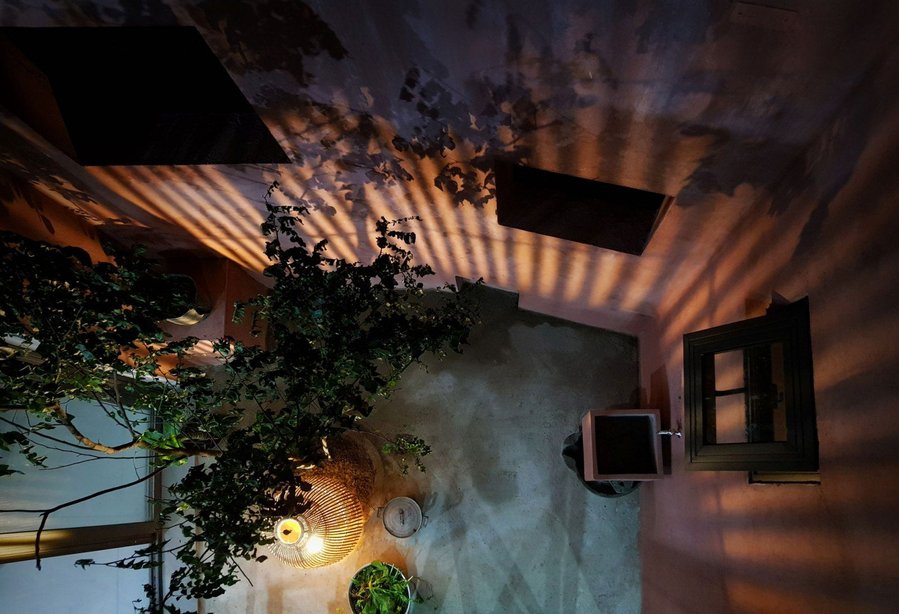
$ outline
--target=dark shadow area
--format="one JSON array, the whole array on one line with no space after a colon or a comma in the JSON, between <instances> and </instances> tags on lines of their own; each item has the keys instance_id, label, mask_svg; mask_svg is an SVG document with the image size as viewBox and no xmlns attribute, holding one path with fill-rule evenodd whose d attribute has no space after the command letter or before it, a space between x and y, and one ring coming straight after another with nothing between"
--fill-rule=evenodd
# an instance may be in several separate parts
<instances>
[{"instance_id":1,"label":"dark shadow area","mask_svg":"<svg viewBox=\"0 0 899 614\"><path fill-rule=\"evenodd\" d=\"M323 54L338 60L347 57L347 51L332 28L307 4L298 0L268 0L264 2L236 2L200 1L188 9L196 22L206 30L223 38L224 65L237 74L242 74L249 70L284 71L290 74L300 86L306 86L316 78L307 67L308 58ZM296 97L296 92L281 91L279 96L292 100Z\"/></svg>"},{"instance_id":2,"label":"dark shadow area","mask_svg":"<svg viewBox=\"0 0 899 614\"><path fill-rule=\"evenodd\" d=\"M801 257L809 253L816 243L829 214L831 203L843 189L852 177L869 140L878 129L871 119L880 116L893 102L886 89L893 89L894 83L877 83L885 64L883 54L873 62L864 73L839 113L829 125L820 139L796 162L802 166L799 176L785 179L785 198L772 200L769 212L775 215L787 209L791 198L803 193L813 185L816 177L825 175L827 179L818 197L818 204L810 213L794 252L794 257ZM861 84L868 85L873 82L880 86L876 92L860 92ZM820 165L827 169L823 174Z\"/></svg>"},{"instance_id":3,"label":"dark shadow area","mask_svg":"<svg viewBox=\"0 0 899 614\"><path fill-rule=\"evenodd\" d=\"M596 416L593 435L595 442L598 472L605 474L653 474L657 472L653 443L657 436L653 429L653 420L648 416Z\"/></svg>"},{"instance_id":4,"label":"dark shadow area","mask_svg":"<svg viewBox=\"0 0 899 614\"><path fill-rule=\"evenodd\" d=\"M47 155L37 150L17 132L0 123L0 141L4 145L0 150L0 168L30 185L43 187L76 206L98 204L93 187L88 185L74 177L58 163Z\"/></svg>"},{"instance_id":5,"label":"dark shadow area","mask_svg":"<svg viewBox=\"0 0 899 614\"><path fill-rule=\"evenodd\" d=\"M662 194L545 171L521 165L506 165L497 160L496 175L498 224L635 255L642 254L669 198Z\"/></svg>"},{"instance_id":6,"label":"dark shadow area","mask_svg":"<svg viewBox=\"0 0 899 614\"><path fill-rule=\"evenodd\" d=\"M33 187L10 173L0 170L0 219L7 218L11 215L7 203L23 202L35 212L44 228L49 235L57 234L52 220L43 211L47 205L47 198L35 191Z\"/></svg>"},{"instance_id":7,"label":"dark shadow area","mask_svg":"<svg viewBox=\"0 0 899 614\"><path fill-rule=\"evenodd\" d=\"M687 180L684 190L688 192L694 191L703 194L722 194L733 197L738 187L745 184L757 188L768 188L802 151L802 146L790 143L783 143L767 138L745 138L731 132L727 128L696 124L688 124L681 127L680 133L684 139L704 139L708 142L707 151ZM738 155L742 164L734 165L734 159ZM678 200L684 204L690 204L690 198Z\"/></svg>"},{"instance_id":8,"label":"dark shadow area","mask_svg":"<svg viewBox=\"0 0 899 614\"><path fill-rule=\"evenodd\" d=\"M562 454L565 465L576 474L583 486L593 493L605 497L617 497L626 495L637 489L641 483L637 481L589 481L584 479L584 457L582 433L581 430L568 436L563 443Z\"/></svg>"},{"instance_id":9,"label":"dark shadow area","mask_svg":"<svg viewBox=\"0 0 899 614\"><path fill-rule=\"evenodd\" d=\"M2 28L0 37L3 48L2 81L3 102L50 141L82 165L166 165L197 164L285 163L290 161L193 27L67 28Z\"/></svg>"},{"instance_id":10,"label":"dark shadow area","mask_svg":"<svg viewBox=\"0 0 899 614\"><path fill-rule=\"evenodd\" d=\"M730 53L726 69L690 72L673 88L672 97L701 94L710 95L712 102L695 120L683 123L679 132L687 139L706 139L707 150L685 183L679 205L690 205L693 193L733 195L742 184L761 191L761 198L771 198L769 214L778 215L786 210L795 197L812 186L813 168L826 156L838 157L839 168L834 168L822 195L822 204L811 218L803 242L808 243L826 215L827 204L851 176L865 139L856 132L842 135L843 128L851 118L852 125L866 133L872 128L865 124L877 104L891 99L886 91L862 102L868 110L851 109L858 104L858 88L871 82L883 59L882 55L855 69L851 77L818 94L819 103L812 111L803 102L810 92L797 96L773 82L767 87L753 81L753 75L777 73L794 54L793 40L776 26L778 7L762 7L757 13L758 22L742 20L729 13L744 7L737 4L716 7L706 34ZM847 15L831 33L831 40L857 41L859 31L877 22L879 14L889 12L887 5L878 5L867 15ZM727 114L743 104L757 118L765 118L767 125L736 127L740 123L727 121ZM647 19L647 41L666 46L678 38L664 31L663 22ZM815 61L822 63L831 51L824 45L811 54ZM758 46L766 46L766 54L757 53ZM860 113L859 117L849 118L849 113Z\"/></svg>"}]
</instances>

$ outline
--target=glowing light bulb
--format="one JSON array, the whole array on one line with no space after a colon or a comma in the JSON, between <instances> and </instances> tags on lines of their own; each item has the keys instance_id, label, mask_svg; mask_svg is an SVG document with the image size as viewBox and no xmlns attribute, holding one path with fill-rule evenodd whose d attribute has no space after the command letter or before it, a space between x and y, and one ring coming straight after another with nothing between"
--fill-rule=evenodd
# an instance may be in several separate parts
<instances>
[{"instance_id":1,"label":"glowing light bulb","mask_svg":"<svg viewBox=\"0 0 899 614\"><path fill-rule=\"evenodd\" d=\"M285 518L278 522L275 532L278 540L283 543L289 545L296 544L302 538L304 531L303 527L298 520L291 518Z\"/></svg>"},{"instance_id":2,"label":"glowing light bulb","mask_svg":"<svg viewBox=\"0 0 899 614\"><path fill-rule=\"evenodd\" d=\"M316 554L322 551L324 547L324 540L320 537L316 535L311 535L306 543L305 550L310 554Z\"/></svg>"}]
</instances>

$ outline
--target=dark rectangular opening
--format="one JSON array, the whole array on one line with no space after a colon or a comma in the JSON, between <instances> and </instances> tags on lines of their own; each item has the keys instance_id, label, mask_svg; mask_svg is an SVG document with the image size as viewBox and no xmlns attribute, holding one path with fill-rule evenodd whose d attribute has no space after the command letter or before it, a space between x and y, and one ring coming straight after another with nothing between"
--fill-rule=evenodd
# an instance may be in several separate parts
<instances>
[{"instance_id":1,"label":"dark rectangular opening","mask_svg":"<svg viewBox=\"0 0 899 614\"><path fill-rule=\"evenodd\" d=\"M52 28L0 28L0 100L49 141L83 165L161 165L200 164L287 163L289 159L194 27L56 27Z\"/></svg>"},{"instance_id":2,"label":"dark rectangular opening","mask_svg":"<svg viewBox=\"0 0 899 614\"><path fill-rule=\"evenodd\" d=\"M497 161L496 169L497 218L501 225L635 255L643 253L658 223L672 198L663 194Z\"/></svg>"},{"instance_id":3,"label":"dark rectangular opening","mask_svg":"<svg viewBox=\"0 0 899 614\"><path fill-rule=\"evenodd\" d=\"M624 474L655 474L658 470L654 446L654 434L652 418L648 416L596 416L594 428L595 446L598 472L605 475Z\"/></svg>"}]
</instances>

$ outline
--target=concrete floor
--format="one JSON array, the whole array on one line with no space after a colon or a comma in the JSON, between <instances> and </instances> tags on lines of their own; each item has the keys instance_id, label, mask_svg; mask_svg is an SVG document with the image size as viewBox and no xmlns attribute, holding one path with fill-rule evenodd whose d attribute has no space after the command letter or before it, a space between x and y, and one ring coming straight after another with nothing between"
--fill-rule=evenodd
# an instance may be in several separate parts
<instances>
[{"instance_id":1,"label":"concrete floor","mask_svg":"<svg viewBox=\"0 0 899 614\"><path fill-rule=\"evenodd\" d=\"M589 408L629 405L638 386L637 339L518 310L515 295L483 289L482 319L463 355L429 362L429 372L414 368L407 373L397 393L372 421L384 433L413 432L425 438L433 447L424 475L414 470L405 478L391 459L380 466L371 505L375 508L397 495L411 496L421 503L430 522L413 537L401 541L389 535L374 512L368 520L360 547L342 562L319 570L294 570L273 561L243 567L255 586L243 582L207 605L207 611L258 614L347 612L346 586L354 571L373 559L387 560L427 581L434 596L414 612L469 613L635 613L640 611L640 570L637 546L638 494L610 500L588 493L563 463L560 452L563 439L576 429L580 415Z\"/></svg>"}]
</instances>

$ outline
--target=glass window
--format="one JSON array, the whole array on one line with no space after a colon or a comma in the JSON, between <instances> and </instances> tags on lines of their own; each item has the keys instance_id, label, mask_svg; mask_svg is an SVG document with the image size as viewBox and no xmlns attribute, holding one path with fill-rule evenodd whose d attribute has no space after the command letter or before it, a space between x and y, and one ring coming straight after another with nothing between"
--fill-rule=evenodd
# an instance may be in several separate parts
<instances>
[{"instance_id":1,"label":"glass window","mask_svg":"<svg viewBox=\"0 0 899 614\"><path fill-rule=\"evenodd\" d=\"M807 299L787 306L772 306L765 316L692 333L685 335L685 406L687 422L687 445L690 453L689 468L713 470L786 471L815 471L818 465L808 305Z\"/></svg>"},{"instance_id":2,"label":"glass window","mask_svg":"<svg viewBox=\"0 0 899 614\"><path fill-rule=\"evenodd\" d=\"M123 570L98 566L83 569L74 565L77 559L92 558L99 562L111 561L129 556L134 551L134 547L115 549L49 558L44 560L40 571L36 570L34 560L0 564L0 594L2 598L2 610L9 613L52 614L67 612L87 612L100 613L133 612L132 602L144 596L143 585L151 582L149 570Z\"/></svg>"},{"instance_id":3,"label":"glass window","mask_svg":"<svg viewBox=\"0 0 899 614\"><path fill-rule=\"evenodd\" d=\"M138 449L109 457L105 454L78 449L52 440L35 437L35 441L46 442L37 449L47 457L45 469L32 466L19 454L8 454L4 462L23 473L3 477L0 481L0 498L7 509L45 509L103 489L130 482L147 475L150 465L147 450ZM47 529L136 522L150 519L148 496L152 480L147 481L58 511L50 515L46 525ZM100 442L118 444L128 440L130 434L110 420L97 403L92 401L71 400L66 403L66 409L74 418L84 434ZM31 513L0 514L0 532L36 531L41 517ZM75 442L63 427L40 432L56 439ZM3 414L8 419L21 423L29 418L21 411L8 411Z\"/></svg>"}]
</instances>

